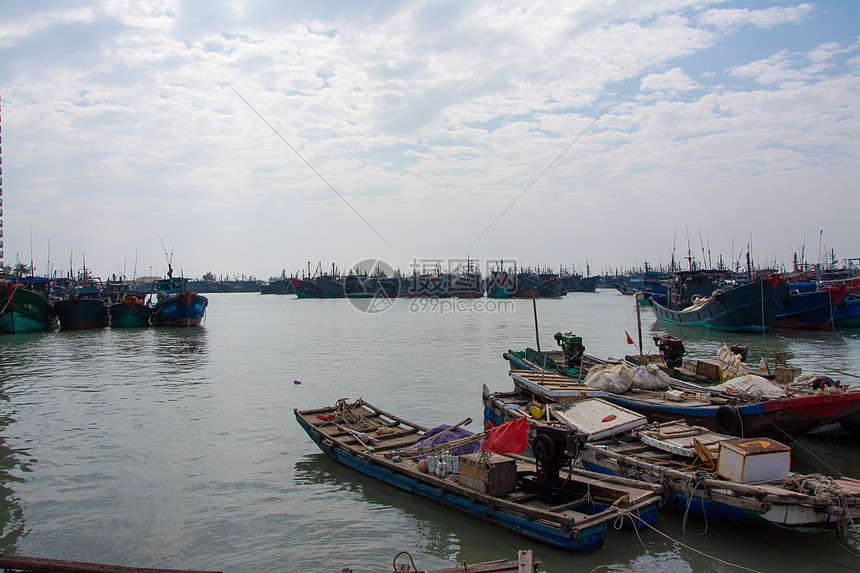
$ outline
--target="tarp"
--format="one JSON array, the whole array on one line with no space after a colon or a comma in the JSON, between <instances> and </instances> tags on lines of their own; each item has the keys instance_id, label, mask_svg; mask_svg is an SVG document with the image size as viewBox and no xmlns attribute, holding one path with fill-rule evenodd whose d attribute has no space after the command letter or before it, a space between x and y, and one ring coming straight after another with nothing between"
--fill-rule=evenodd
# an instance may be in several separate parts
<instances>
[{"instance_id":1,"label":"tarp","mask_svg":"<svg viewBox=\"0 0 860 573\"><path fill-rule=\"evenodd\" d=\"M422 441L412 446L413 448L418 446L425 447L443 444L476 435L474 433L461 427L455 428L449 431L450 425L442 424L426 432ZM480 446L480 442L476 441L471 443L452 448L450 453L456 456L476 452Z\"/></svg>"}]
</instances>

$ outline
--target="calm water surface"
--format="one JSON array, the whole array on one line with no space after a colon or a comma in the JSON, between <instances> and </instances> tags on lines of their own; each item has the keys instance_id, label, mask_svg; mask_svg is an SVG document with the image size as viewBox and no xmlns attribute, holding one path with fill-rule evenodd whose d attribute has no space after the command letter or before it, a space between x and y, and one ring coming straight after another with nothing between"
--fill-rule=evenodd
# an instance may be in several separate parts
<instances>
[{"instance_id":1,"label":"calm water surface","mask_svg":"<svg viewBox=\"0 0 860 573\"><path fill-rule=\"evenodd\" d=\"M346 565L358 571L390 571L392 558L400 551L410 551L420 569L513 557L518 548L531 548L551 572L604 570L737 571L698 552L759 571L840 571L860 569L860 530L856 525L841 545L832 534L802 534L770 528L748 528L670 513L659 517L659 531L608 531L604 547L592 555L576 556L554 550L382 484L339 465L322 454L294 422L293 410L332 404L341 397L365 400L429 427L470 417L482 420L481 386L500 391L512 388L501 352L535 344L532 301L519 301L487 311L485 301L457 301L458 309L400 301L384 313L360 313L345 300L310 300L252 294L214 294L203 327L192 329L126 329L3 336L0 340L0 518L3 524L0 552L147 567L218 569L226 571L338 571ZM698 355L713 355L723 342L748 344L754 365L764 352L786 351L791 365L832 374L846 382L859 383L860 345L860 332L777 332L765 336L720 334L656 324L651 310L642 309L642 328L646 351L654 348L650 336L669 331ZM556 330L582 335L588 352L602 357L631 353L624 331L637 338L634 301L609 290L537 302L541 348L553 348ZM793 464L800 471L860 476L860 440L840 435L804 439L793 446Z\"/></svg>"}]
</instances>

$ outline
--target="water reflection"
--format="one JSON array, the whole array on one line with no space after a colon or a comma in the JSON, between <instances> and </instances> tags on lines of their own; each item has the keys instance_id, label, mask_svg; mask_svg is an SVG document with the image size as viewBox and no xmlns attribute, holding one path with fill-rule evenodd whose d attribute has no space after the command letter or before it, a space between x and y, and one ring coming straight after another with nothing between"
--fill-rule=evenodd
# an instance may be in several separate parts
<instances>
[{"instance_id":1,"label":"water reflection","mask_svg":"<svg viewBox=\"0 0 860 573\"><path fill-rule=\"evenodd\" d=\"M151 355L157 375L172 382L181 383L200 383L200 377L186 378L185 375L194 372L203 376L201 367L207 364L209 359L209 352L208 335L205 328L161 328L155 329Z\"/></svg>"},{"instance_id":2,"label":"water reflection","mask_svg":"<svg viewBox=\"0 0 860 573\"><path fill-rule=\"evenodd\" d=\"M0 553L15 553L17 543L20 537L25 534L25 521L21 502L13 490L13 484L25 481L16 472L31 472L31 461L27 452L23 450L15 450L6 443L8 428L15 420L9 414L2 414L0 418ZM3 411L9 412L9 400L4 391L0 393L0 400L3 404Z\"/></svg>"},{"instance_id":3,"label":"water reflection","mask_svg":"<svg viewBox=\"0 0 860 573\"><path fill-rule=\"evenodd\" d=\"M509 559L515 557L516 548L531 545L528 541L491 524L482 522L434 502L398 489L337 463L323 453L303 456L295 465L294 484L301 487L326 486L317 490L315 495L327 496L331 494L344 492L350 494L350 504L363 504L369 512L393 509L408 518L415 531L405 531L409 539L409 547L403 547L415 555L416 551L439 559L447 563L467 561L472 562L503 558ZM481 556L474 554L477 548Z\"/></svg>"}]
</instances>

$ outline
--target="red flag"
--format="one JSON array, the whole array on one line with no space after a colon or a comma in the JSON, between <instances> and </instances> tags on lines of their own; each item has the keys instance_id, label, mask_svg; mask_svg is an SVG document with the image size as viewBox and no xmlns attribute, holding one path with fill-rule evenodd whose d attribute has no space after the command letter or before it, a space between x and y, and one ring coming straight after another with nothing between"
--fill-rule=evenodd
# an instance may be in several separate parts
<instances>
[{"instance_id":1,"label":"red flag","mask_svg":"<svg viewBox=\"0 0 860 573\"><path fill-rule=\"evenodd\" d=\"M634 342L627 331L625 331L625 332L627 339L627 343L633 345L634 343Z\"/></svg>"},{"instance_id":2,"label":"red flag","mask_svg":"<svg viewBox=\"0 0 860 573\"><path fill-rule=\"evenodd\" d=\"M523 416L504 423L489 432L488 436L484 441L480 449L486 451L503 454L508 453L524 453L528 442L527 425L527 418Z\"/></svg>"}]
</instances>

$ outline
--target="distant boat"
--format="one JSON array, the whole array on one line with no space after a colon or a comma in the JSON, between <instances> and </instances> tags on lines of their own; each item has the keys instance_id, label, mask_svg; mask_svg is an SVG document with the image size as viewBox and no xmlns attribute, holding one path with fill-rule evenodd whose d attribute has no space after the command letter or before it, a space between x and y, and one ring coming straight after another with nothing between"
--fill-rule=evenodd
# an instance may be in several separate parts
<instances>
[{"instance_id":1,"label":"distant boat","mask_svg":"<svg viewBox=\"0 0 860 573\"><path fill-rule=\"evenodd\" d=\"M316 281L312 278L304 278L302 279L290 279L294 286L294 292L298 298L322 298L322 291Z\"/></svg>"},{"instance_id":2,"label":"distant boat","mask_svg":"<svg viewBox=\"0 0 860 573\"><path fill-rule=\"evenodd\" d=\"M596 292L601 277L597 276L585 277L578 274L573 274L560 277L564 287L567 292Z\"/></svg>"},{"instance_id":3,"label":"distant boat","mask_svg":"<svg viewBox=\"0 0 860 573\"><path fill-rule=\"evenodd\" d=\"M73 288L65 299L54 302L53 307L59 319L60 328L64 330L103 328L109 325L109 316L107 304L101 297L101 293L99 289L93 286L82 286Z\"/></svg>"},{"instance_id":4,"label":"distant boat","mask_svg":"<svg viewBox=\"0 0 860 573\"><path fill-rule=\"evenodd\" d=\"M484 296L485 291L485 287L483 279L480 273L470 259L467 259L466 267L454 275L451 290L453 296L460 298L480 298Z\"/></svg>"},{"instance_id":5,"label":"distant boat","mask_svg":"<svg viewBox=\"0 0 860 573\"><path fill-rule=\"evenodd\" d=\"M565 295L567 291L564 287L564 283L558 275L554 273L542 273L538 275L537 296L544 298L557 298Z\"/></svg>"},{"instance_id":6,"label":"distant boat","mask_svg":"<svg viewBox=\"0 0 860 573\"><path fill-rule=\"evenodd\" d=\"M670 291L666 305L653 301L654 314L658 320L685 326L693 326L717 330L740 332L762 332L769 328L789 292L788 285L777 274L767 278L760 278L750 283L720 289L709 296L695 300L693 306L685 307L673 301L678 291Z\"/></svg>"},{"instance_id":7,"label":"distant boat","mask_svg":"<svg viewBox=\"0 0 860 573\"><path fill-rule=\"evenodd\" d=\"M145 327L149 326L153 308L145 303L145 298L132 293L125 293L120 297L118 301L111 304L109 308L110 322L110 327Z\"/></svg>"},{"instance_id":8,"label":"distant boat","mask_svg":"<svg viewBox=\"0 0 860 573\"><path fill-rule=\"evenodd\" d=\"M295 290L291 278L280 277L282 278L271 278L265 283L259 285L260 294L294 294Z\"/></svg>"},{"instance_id":9,"label":"distant boat","mask_svg":"<svg viewBox=\"0 0 860 573\"><path fill-rule=\"evenodd\" d=\"M490 276L487 280L485 289L488 297L493 298L509 298L513 296L516 291L516 279L505 271L498 270L492 272Z\"/></svg>"},{"instance_id":10,"label":"distant boat","mask_svg":"<svg viewBox=\"0 0 860 573\"><path fill-rule=\"evenodd\" d=\"M200 325L205 315L205 311L208 305L208 298L187 289L188 278L169 278L156 281L155 285L157 302L152 306L152 322L158 326L167 326L188 327Z\"/></svg>"},{"instance_id":11,"label":"distant boat","mask_svg":"<svg viewBox=\"0 0 860 573\"><path fill-rule=\"evenodd\" d=\"M57 319L49 300L50 280L43 278L23 278L12 281L0 282L0 333L17 333L46 331L51 330L57 326Z\"/></svg>"},{"instance_id":12,"label":"distant boat","mask_svg":"<svg viewBox=\"0 0 860 573\"><path fill-rule=\"evenodd\" d=\"M314 279L319 289L320 295L323 298L346 298L346 293L345 288L344 279L335 275L323 275Z\"/></svg>"},{"instance_id":13,"label":"distant boat","mask_svg":"<svg viewBox=\"0 0 860 573\"><path fill-rule=\"evenodd\" d=\"M540 284L540 279L536 274L529 272L520 272L515 275L515 291L513 295L516 298L536 298L540 296L538 292L538 287Z\"/></svg>"}]
</instances>

